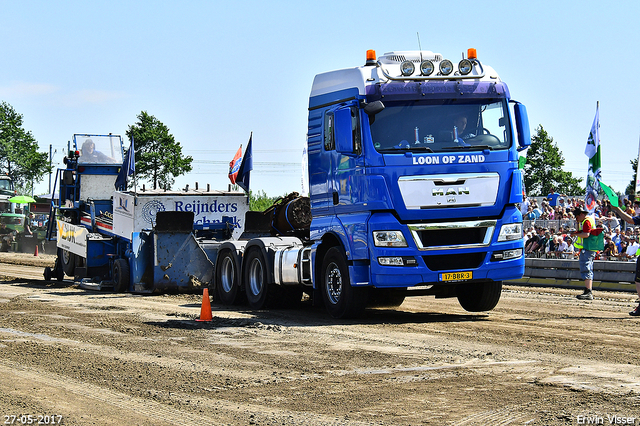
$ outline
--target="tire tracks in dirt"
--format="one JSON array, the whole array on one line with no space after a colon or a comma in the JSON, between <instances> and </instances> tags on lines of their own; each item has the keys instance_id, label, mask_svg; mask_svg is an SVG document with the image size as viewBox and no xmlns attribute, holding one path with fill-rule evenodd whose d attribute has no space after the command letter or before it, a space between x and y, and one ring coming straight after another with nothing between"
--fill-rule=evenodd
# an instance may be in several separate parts
<instances>
[{"instance_id":1,"label":"tire tracks in dirt","mask_svg":"<svg viewBox=\"0 0 640 426\"><path fill-rule=\"evenodd\" d=\"M33 398L40 399L45 398L52 401L58 407L48 407L47 414L59 410L70 412L75 421L85 418L97 410L95 405L101 405L99 421L103 424L115 424L164 425L201 424L214 426L220 423L194 414L190 414L182 410L173 409L163 404L114 391L108 388L95 385L85 381L81 382L71 378L42 370L29 367L7 360L0 360L0 382L5 392L9 392L16 387L16 383L22 383L39 391L40 396L34 393ZM70 421L65 419L65 425Z\"/></svg>"}]
</instances>

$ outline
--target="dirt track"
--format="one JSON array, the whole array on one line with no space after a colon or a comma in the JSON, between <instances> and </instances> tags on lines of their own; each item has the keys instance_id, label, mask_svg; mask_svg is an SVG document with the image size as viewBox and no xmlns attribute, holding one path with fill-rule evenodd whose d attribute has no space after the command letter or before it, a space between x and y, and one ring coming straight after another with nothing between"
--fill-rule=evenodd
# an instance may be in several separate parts
<instances>
[{"instance_id":1,"label":"dirt track","mask_svg":"<svg viewBox=\"0 0 640 426\"><path fill-rule=\"evenodd\" d=\"M638 297L628 293L599 293L593 303L575 300L576 291L507 287L497 308L488 314L468 314L452 299L410 298L398 310L369 310L361 320L335 322L322 310L307 305L295 310L251 311L242 308L232 310L213 304L213 322L197 322L202 299L200 295L142 296L82 291L70 282L48 283L37 280L49 258L23 256L15 261L40 264L36 267L0 265L0 345L0 415L61 415L63 424L93 425L248 424L271 425L426 425L553 425L588 424L589 418L610 425L608 416L634 417L633 424L640 424L640 319L628 315Z\"/></svg>"}]
</instances>

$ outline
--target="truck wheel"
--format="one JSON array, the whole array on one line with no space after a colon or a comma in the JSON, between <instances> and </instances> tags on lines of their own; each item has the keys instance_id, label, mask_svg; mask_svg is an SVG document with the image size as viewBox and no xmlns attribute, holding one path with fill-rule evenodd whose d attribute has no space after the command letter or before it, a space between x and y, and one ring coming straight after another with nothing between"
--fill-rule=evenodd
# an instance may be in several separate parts
<instances>
[{"instance_id":1,"label":"truck wheel","mask_svg":"<svg viewBox=\"0 0 640 426\"><path fill-rule=\"evenodd\" d=\"M46 266L43 273L44 279L46 281L51 281L53 276L53 272L51 268L51 267Z\"/></svg>"},{"instance_id":2,"label":"truck wheel","mask_svg":"<svg viewBox=\"0 0 640 426\"><path fill-rule=\"evenodd\" d=\"M332 247L327 252L323 261L321 271L321 291L326 308L329 314L334 318L346 318L355 317L361 314L366 306L369 287L357 288L351 287L349 273L345 255L341 249L337 247Z\"/></svg>"},{"instance_id":3,"label":"truck wheel","mask_svg":"<svg viewBox=\"0 0 640 426\"><path fill-rule=\"evenodd\" d=\"M59 249L58 254L59 259L60 257L63 272L68 276L74 277L76 261L76 255L68 251L63 249Z\"/></svg>"},{"instance_id":4,"label":"truck wheel","mask_svg":"<svg viewBox=\"0 0 640 426\"><path fill-rule=\"evenodd\" d=\"M240 303L242 298L242 293L240 290L241 285L240 280L240 269L238 265L237 258L231 250L225 250L217 257L216 268L216 293L219 300L225 305L236 305Z\"/></svg>"},{"instance_id":5,"label":"truck wheel","mask_svg":"<svg viewBox=\"0 0 640 426\"><path fill-rule=\"evenodd\" d=\"M58 282L62 282L64 279L64 272L61 267L56 269L54 269L54 275Z\"/></svg>"},{"instance_id":6,"label":"truck wheel","mask_svg":"<svg viewBox=\"0 0 640 426\"><path fill-rule=\"evenodd\" d=\"M245 256L244 265L244 283L247 300L250 306L255 309L262 309L267 307L270 295L269 294L272 289L268 282L267 275L267 269L265 260L261 249L251 249Z\"/></svg>"},{"instance_id":7,"label":"truck wheel","mask_svg":"<svg viewBox=\"0 0 640 426\"><path fill-rule=\"evenodd\" d=\"M460 304L466 311L473 312L490 311L496 306L500 299L502 287L502 281L490 282L478 283L470 283L460 284L457 289L457 296Z\"/></svg>"},{"instance_id":8,"label":"truck wheel","mask_svg":"<svg viewBox=\"0 0 640 426\"><path fill-rule=\"evenodd\" d=\"M129 290L130 278L130 268L127 259L116 259L114 262L113 270L112 274L114 283L114 291L119 292L124 292Z\"/></svg>"}]
</instances>

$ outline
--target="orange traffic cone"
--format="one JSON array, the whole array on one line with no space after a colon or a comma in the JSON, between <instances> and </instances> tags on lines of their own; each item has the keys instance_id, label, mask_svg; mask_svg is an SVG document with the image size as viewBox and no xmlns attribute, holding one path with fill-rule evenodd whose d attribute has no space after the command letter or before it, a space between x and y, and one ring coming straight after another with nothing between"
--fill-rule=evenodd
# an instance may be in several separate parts
<instances>
[{"instance_id":1,"label":"orange traffic cone","mask_svg":"<svg viewBox=\"0 0 640 426\"><path fill-rule=\"evenodd\" d=\"M203 298L202 302L201 309L200 319L196 319L196 321L212 321L212 314L209 296L208 288L204 288L203 293Z\"/></svg>"},{"instance_id":2,"label":"orange traffic cone","mask_svg":"<svg viewBox=\"0 0 640 426\"><path fill-rule=\"evenodd\" d=\"M34 256L36 256L37 258L38 254L38 244L35 245Z\"/></svg>"}]
</instances>

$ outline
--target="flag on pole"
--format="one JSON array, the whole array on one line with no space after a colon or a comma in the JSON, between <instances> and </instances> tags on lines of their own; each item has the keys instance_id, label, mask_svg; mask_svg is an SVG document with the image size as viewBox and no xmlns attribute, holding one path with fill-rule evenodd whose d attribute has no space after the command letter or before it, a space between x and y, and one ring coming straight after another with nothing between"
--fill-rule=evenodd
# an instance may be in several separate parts
<instances>
[{"instance_id":1,"label":"flag on pole","mask_svg":"<svg viewBox=\"0 0 640 426\"><path fill-rule=\"evenodd\" d=\"M135 158L134 141L132 137L131 143L129 149L126 154L122 165L116 179L115 184L115 188L122 191L127 189L127 184L128 176L135 174Z\"/></svg>"},{"instance_id":2,"label":"flag on pole","mask_svg":"<svg viewBox=\"0 0 640 426\"><path fill-rule=\"evenodd\" d=\"M237 174L237 179L236 183L248 193L249 193L250 172L253 168L252 155L252 132L245 152Z\"/></svg>"},{"instance_id":3,"label":"flag on pole","mask_svg":"<svg viewBox=\"0 0 640 426\"><path fill-rule=\"evenodd\" d=\"M242 154L242 146L241 144L233 159L230 163L229 170L229 178L232 184L236 184L236 181L238 173L240 166Z\"/></svg>"},{"instance_id":4,"label":"flag on pole","mask_svg":"<svg viewBox=\"0 0 640 426\"><path fill-rule=\"evenodd\" d=\"M598 150L600 145L599 128L599 101L597 105L596 113L592 127L588 138L587 143L585 150L585 154L591 159L596 154Z\"/></svg>"},{"instance_id":5,"label":"flag on pole","mask_svg":"<svg viewBox=\"0 0 640 426\"><path fill-rule=\"evenodd\" d=\"M518 167L520 169L524 169L524 168L526 164L527 158L523 156L519 156Z\"/></svg>"},{"instance_id":6,"label":"flag on pole","mask_svg":"<svg viewBox=\"0 0 640 426\"><path fill-rule=\"evenodd\" d=\"M601 154L599 128L599 101L597 105L595 118L586 144L585 153L589 158L589 163L586 186L585 206L589 213L593 213L597 204L597 200L601 189L599 183L601 179Z\"/></svg>"},{"instance_id":7,"label":"flag on pole","mask_svg":"<svg viewBox=\"0 0 640 426\"><path fill-rule=\"evenodd\" d=\"M605 194L609 200L611 204L615 207L619 207L619 200L618 195L614 192L612 188L611 188L602 182L600 181L599 183Z\"/></svg>"}]
</instances>

